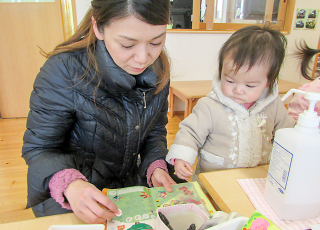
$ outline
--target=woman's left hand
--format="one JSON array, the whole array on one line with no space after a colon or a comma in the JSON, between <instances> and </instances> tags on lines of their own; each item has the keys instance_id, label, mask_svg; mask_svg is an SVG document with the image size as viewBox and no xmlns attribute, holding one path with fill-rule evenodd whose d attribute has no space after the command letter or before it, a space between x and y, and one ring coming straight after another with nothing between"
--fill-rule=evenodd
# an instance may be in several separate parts
<instances>
[{"instance_id":1,"label":"woman's left hand","mask_svg":"<svg viewBox=\"0 0 320 230\"><path fill-rule=\"evenodd\" d=\"M167 172L160 168L156 168L153 173L151 179L152 183L154 187L159 187L163 186L164 187L166 191L171 192L173 191L171 185L176 183L170 176Z\"/></svg>"}]
</instances>

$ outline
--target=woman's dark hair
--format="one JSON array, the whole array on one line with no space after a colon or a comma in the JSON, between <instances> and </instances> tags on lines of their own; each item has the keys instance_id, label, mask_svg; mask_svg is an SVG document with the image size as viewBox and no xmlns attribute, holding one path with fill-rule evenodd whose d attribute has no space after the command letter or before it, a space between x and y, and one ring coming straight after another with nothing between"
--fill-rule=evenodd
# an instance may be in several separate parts
<instances>
[{"instance_id":1,"label":"woman's dark hair","mask_svg":"<svg viewBox=\"0 0 320 230\"><path fill-rule=\"evenodd\" d=\"M110 25L113 21L133 15L140 20L152 25L164 25L169 24L170 20L169 14L170 12L170 0L91 0L91 6L73 35L65 41L55 47L55 49L49 53L44 53L45 58L64 52L73 51L85 48L88 54L88 60L87 73L92 68L94 68L97 74L99 72L94 53L96 48L96 43L97 39L94 32L91 17L95 19L99 31L103 32L105 26ZM170 67L168 57L164 48L158 58L152 65L154 70L158 77L158 81L157 94L166 85L170 77Z\"/></svg>"},{"instance_id":2,"label":"woman's dark hair","mask_svg":"<svg viewBox=\"0 0 320 230\"><path fill-rule=\"evenodd\" d=\"M223 61L227 58L231 58L234 62L236 73L242 66L248 65L248 71L256 64L260 64L269 63L268 80L270 94L273 90L273 87L278 78L279 72L285 56L285 51L287 44L287 39L281 32L272 28L270 24L266 24L262 27L254 25L242 28L235 32L223 45L219 53L219 76L221 80L221 73L223 65Z\"/></svg>"},{"instance_id":3,"label":"woman's dark hair","mask_svg":"<svg viewBox=\"0 0 320 230\"><path fill-rule=\"evenodd\" d=\"M298 51L295 52L295 56L301 61L300 67L300 71L303 77L308 80L314 80L313 78L309 77L308 72L309 68L310 70L309 64L314 55L320 53L320 49L314 49L309 47L303 39L298 47L298 45L297 44Z\"/></svg>"}]
</instances>

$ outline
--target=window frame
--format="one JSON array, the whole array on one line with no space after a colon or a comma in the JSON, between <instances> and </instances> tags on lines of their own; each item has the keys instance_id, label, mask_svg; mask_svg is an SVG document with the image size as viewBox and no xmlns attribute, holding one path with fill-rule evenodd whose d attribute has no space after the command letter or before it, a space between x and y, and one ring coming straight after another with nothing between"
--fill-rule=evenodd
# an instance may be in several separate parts
<instances>
[{"instance_id":1,"label":"window frame","mask_svg":"<svg viewBox=\"0 0 320 230\"><path fill-rule=\"evenodd\" d=\"M213 23L213 16L214 10L215 0L207 0L206 5L207 5L206 9L205 22L200 22L200 10L201 0L193 0L193 12L192 29L169 29L168 32L175 32L209 33L232 33L237 30L244 27L251 25L258 25L262 26L264 24L257 24L223 23ZM285 34L290 34L291 30L294 11L295 3L296 0L280 0L279 9L278 20L277 18L278 23L272 25L278 29ZM271 14L268 14L268 12L272 12L273 8L272 8L274 0L267 0L265 19L265 21L271 21Z\"/></svg>"}]
</instances>

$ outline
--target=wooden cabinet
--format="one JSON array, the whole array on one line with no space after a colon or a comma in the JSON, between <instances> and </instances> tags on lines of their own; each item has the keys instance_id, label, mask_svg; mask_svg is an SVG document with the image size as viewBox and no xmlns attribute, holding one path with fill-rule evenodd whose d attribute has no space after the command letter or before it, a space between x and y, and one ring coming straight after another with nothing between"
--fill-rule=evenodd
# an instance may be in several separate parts
<instances>
[{"instance_id":1,"label":"wooden cabinet","mask_svg":"<svg viewBox=\"0 0 320 230\"><path fill-rule=\"evenodd\" d=\"M67 11L62 9L66 8L67 0L56 0L53 2L32 2L0 3L0 17L1 21L0 28L2 32L0 46L1 53L0 58L0 113L2 118L26 117L29 111L29 100L33 85L34 80L40 68L46 60L44 57L39 54L40 48L49 53L53 48L64 40L66 36L68 28L66 26L68 19Z\"/></svg>"}]
</instances>

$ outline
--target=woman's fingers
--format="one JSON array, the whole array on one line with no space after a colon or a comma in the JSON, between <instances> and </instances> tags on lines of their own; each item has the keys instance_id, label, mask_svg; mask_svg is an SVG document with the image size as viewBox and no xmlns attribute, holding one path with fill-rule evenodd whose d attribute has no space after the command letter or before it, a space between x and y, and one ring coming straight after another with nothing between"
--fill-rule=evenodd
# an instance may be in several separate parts
<instances>
[{"instance_id":1,"label":"woman's fingers","mask_svg":"<svg viewBox=\"0 0 320 230\"><path fill-rule=\"evenodd\" d=\"M106 222L107 220L108 219L101 218L96 215L87 208L88 209L81 210L83 211L74 212L76 216L84 221L89 224L102 224Z\"/></svg>"},{"instance_id":2,"label":"woman's fingers","mask_svg":"<svg viewBox=\"0 0 320 230\"><path fill-rule=\"evenodd\" d=\"M163 186L167 192L172 192L172 188L171 186L172 184L176 184L176 182L171 178L169 174L162 169L158 168L156 169L155 169L151 178L152 182L154 187L158 187Z\"/></svg>"},{"instance_id":3,"label":"woman's fingers","mask_svg":"<svg viewBox=\"0 0 320 230\"><path fill-rule=\"evenodd\" d=\"M112 212L112 213L119 214L120 212L120 211L115 203L108 197L101 192L99 190L98 194L97 192L93 198L98 202L98 203L102 205L103 208Z\"/></svg>"},{"instance_id":4,"label":"woman's fingers","mask_svg":"<svg viewBox=\"0 0 320 230\"><path fill-rule=\"evenodd\" d=\"M112 219L115 215L115 213L119 212L117 206L113 203L111 199L106 196L99 190L93 185L87 182L80 180L76 180L78 181L71 182L67 188L64 193L70 204L72 209L76 216L88 223L92 224L105 223L107 219Z\"/></svg>"}]
</instances>

